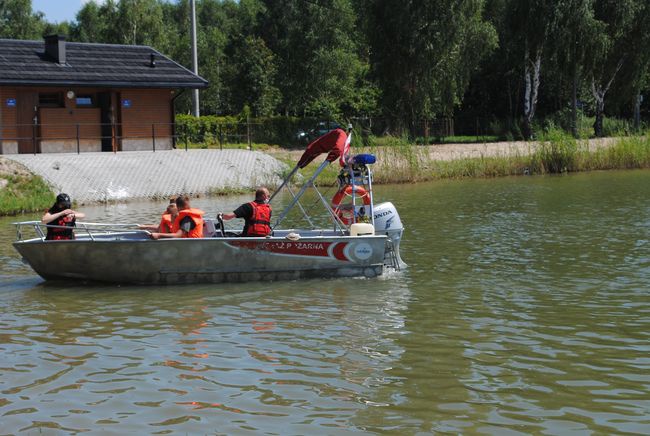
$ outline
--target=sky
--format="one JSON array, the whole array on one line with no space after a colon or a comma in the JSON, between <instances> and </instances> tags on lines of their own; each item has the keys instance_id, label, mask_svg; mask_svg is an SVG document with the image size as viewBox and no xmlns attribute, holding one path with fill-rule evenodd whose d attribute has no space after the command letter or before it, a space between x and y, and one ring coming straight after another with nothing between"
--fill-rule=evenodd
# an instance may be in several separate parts
<instances>
[{"instance_id":1,"label":"sky","mask_svg":"<svg viewBox=\"0 0 650 436\"><path fill-rule=\"evenodd\" d=\"M63 21L74 21L77 12L81 9L82 5L90 0L32 0L32 10L44 12L46 21L54 23L59 23ZM102 3L102 1L96 1L96 3Z\"/></svg>"}]
</instances>

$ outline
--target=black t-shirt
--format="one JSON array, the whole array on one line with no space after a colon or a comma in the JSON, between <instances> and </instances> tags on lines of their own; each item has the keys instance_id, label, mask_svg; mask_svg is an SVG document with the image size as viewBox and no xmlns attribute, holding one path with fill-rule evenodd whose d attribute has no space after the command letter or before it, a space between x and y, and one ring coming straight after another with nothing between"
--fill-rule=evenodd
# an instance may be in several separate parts
<instances>
[{"instance_id":1,"label":"black t-shirt","mask_svg":"<svg viewBox=\"0 0 650 436\"><path fill-rule=\"evenodd\" d=\"M196 224L193 219L189 216L186 216L180 220L180 229L187 233L188 233L196 227Z\"/></svg>"}]
</instances>

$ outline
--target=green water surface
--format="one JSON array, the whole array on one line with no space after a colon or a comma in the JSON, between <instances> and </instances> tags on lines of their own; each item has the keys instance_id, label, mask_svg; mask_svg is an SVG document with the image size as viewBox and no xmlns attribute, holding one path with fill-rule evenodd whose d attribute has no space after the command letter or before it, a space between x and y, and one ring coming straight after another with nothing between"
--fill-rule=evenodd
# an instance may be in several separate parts
<instances>
[{"instance_id":1,"label":"green water surface","mask_svg":"<svg viewBox=\"0 0 650 436\"><path fill-rule=\"evenodd\" d=\"M8 217L0 221L0 433L67 434L88 431L92 434L427 434L431 433L566 434L650 433L650 171L626 171L547 177L525 177L376 187L375 199L394 202L406 227L401 253L409 269L379 278L185 286L160 288L44 282L20 261L10 244L15 236ZM154 221L164 205L152 203L87 207L88 220L133 222ZM231 210L248 197L198 199L192 204L213 213Z\"/></svg>"}]
</instances>

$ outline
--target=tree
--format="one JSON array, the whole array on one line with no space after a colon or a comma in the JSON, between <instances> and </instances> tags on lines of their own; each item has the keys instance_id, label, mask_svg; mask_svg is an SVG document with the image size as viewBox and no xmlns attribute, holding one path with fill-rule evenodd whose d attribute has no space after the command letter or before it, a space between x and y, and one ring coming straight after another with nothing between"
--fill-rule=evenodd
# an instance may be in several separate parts
<instances>
[{"instance_id":1,"label":"tree","mask_svg":"<svg viewBox=\"0 0 650 436\"><path fill-rule=\"evenodd\" d=\"M229 93L229 108L231 113L237 113L242 111L245 105L252 109L255 116L266 116L274 113L281 96L274 84L277 68L274 55L266 46L263 40L252 36L248 36L239 41L235 41L229 51L226 68L226 82Z\"/></svg>"},{"instance_id":2,"label":"tree","mask_svg":"<svg viewBox=\"0 0 650 436\"><path fill-rule=\"evenodd\" d=\"M404 120L412 133L417 119L441 114L450 115L454 107L460 103L472 73L477 69L482 58L496 46L496 35L493 26L482 19L483 0L439 0L426 2L387 0L368 0L366 8L372 71L381 90L384 110L389 117L397 121Z\"/></svg>"},{"instance_id":3,"label":"tree","mask_svg":"<svg viewBox=\"0 0 650 436\"><path fill-rule=\"evenodd\" d=\"M265 41L266 45L277 57L278 71L276 85L282 95L281 109L284 113L307 114L333 117L355 108L357 85L362 85L361 75L367 70L360 59L357 32L355 25L356 15L349 0L306 1L284 0L263 0L264 9L261 11L256 34Z\"/></svg>"},{"instance_id":4,"label":"tree","mask_svg":"<svg viewBox=\"0 0 650 436\"><path fill-rule=\"evenodd\" d=\"M551 35L553 47L553 52L560 74L570 77L571 87L571 129L574 136L578 137L577 124L577 113L578 91L584 63L588 55L590 44L599 27L599 23L595 20L593 6L594 0L559 0L556 4L556 12L555 19L551 25Z\"/></svg>"},{"instance_id":5,"label":"tree","mask_svg":"<svg viewBox=\"0 0 650 436\"><path fill-rule=\"evenodd\" d=\"M155 47L159 47L166 46L166 40L169 34L165 32L165 26L163 22L163 9L159 0L120 0L118 7L118 19L117 23L112 23L120 30L120 35L121 43L125 44L142 45L149 45Z\"/></svg>"},{"instance_id":6,"label":"tree","mask_svg":"<svg viewBox=\"0 0 650 436\"><path fill-rule=\"evenodd\" d=\"M511 38L503 41L513 46L514 52L518 54L523 75L523 124L522 133L525 139L530 139L533 134L533 121L537 109L542 63L548 41L551 25L555 19L556 10L554 6L555 1L547 0L512 0L508 6L508 16L507 21Z\"/></svg>"},{"instance_id":7,"label":"tree","mask_svg":"<svg viewBox=\"0 0 650 436\"><path fill-rule=\"evenodd\" d=\"M31 0L2 0L0 3L0 38L19 39L39 39L43 36L43 32L45 23L42 13L33 13Z\"/></svg>"},{"instance_id":8,"label":"tree","mask_svg":"<svg viewBox=\"0 0 650 436\"><path fill-rule=\"evenodd\" d=\"M587 67L590 74L592 94L595 100L595 113L594 132L596 136L603 136L603 121L606 95L620 70L627 60L628 63L634 54L634 48L628 45L629 41L627 38L633 28L639 13L644 9L640 6L644 0L596 0L594 5L595 17L600 23L593 39L593 46Z\"/></svg>"},{"instance_id":9,"label":"tree","mask_svg":"<svg viewBox=\"0 0 650 436\"><path fill-rule=\"evenodd\" d=\"M624 41L621 45L627 50L623 64L615 80L612 85L612 89L609 106L616 108L618 113L628 114L632 112L636 130L639 128L640 120L641 91L650 83L650 52L648 48L650 44L650 2L641 2L637 5L638 9L635 12L635 16L629 30L622 37Z\"/></svg>"}]
</instances>

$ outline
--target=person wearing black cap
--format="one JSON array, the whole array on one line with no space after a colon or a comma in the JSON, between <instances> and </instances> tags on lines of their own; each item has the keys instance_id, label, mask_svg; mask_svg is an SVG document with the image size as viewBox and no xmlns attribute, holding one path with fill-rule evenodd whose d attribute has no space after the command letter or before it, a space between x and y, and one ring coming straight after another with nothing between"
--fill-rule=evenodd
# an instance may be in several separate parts
<instances>
[{"instance_id":1,"label":"person wearing black cap","mask_svg":"<svg viewBox=\"0 0 650 436\"><path fill-rule=\"evenodd\" d=\"M76 218L84 218L85 214L72 210L70 197L64 193L57 194L56 200L52 207L45 213L41 220L41 223L58 227L48 227L47 230L46 240L67 240L74 239L74 234L72 229L76 224Z\"/></svg>"}]
</instances>

